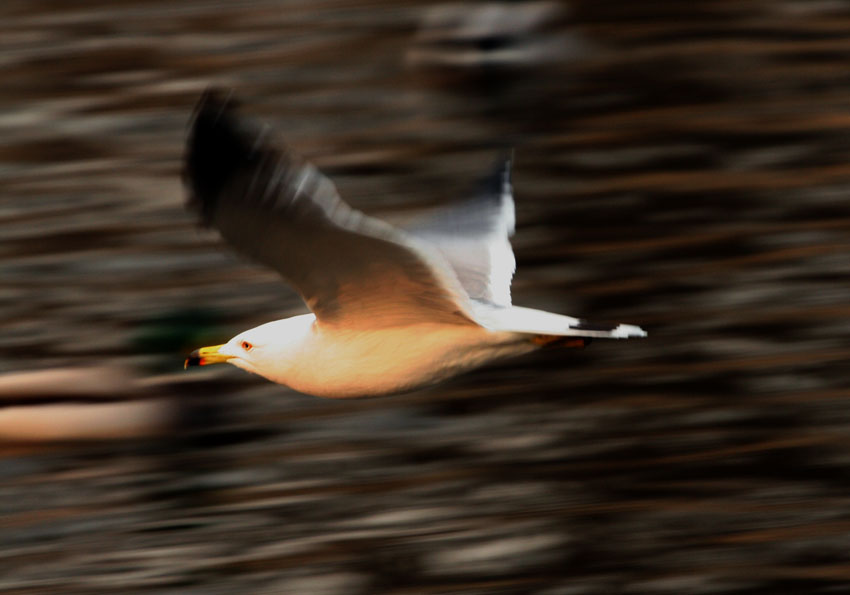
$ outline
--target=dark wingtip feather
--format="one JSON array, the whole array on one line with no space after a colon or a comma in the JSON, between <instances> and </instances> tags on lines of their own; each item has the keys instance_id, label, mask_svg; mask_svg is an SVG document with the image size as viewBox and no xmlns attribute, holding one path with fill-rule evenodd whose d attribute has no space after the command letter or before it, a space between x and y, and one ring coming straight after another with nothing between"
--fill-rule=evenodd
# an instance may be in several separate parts
<instances>
[{"instance_id":1,"label":"dark wingtip feather","mask_svg":"<svg viewBox=\"0 0 850 595\"><path fill-rule=\"evenodd\" d=\"M237 114L238 102L229 89L209 88L202 94L193 112L187 144L184 166L184 179L189 191L187 207L200 211L203 223L208 224L215 206L219 190L251 155L250 133Z\"/></svg>"},{"instance_id":2,"label":"dark wingtip feather","mask_svg":"<svg viewBox=\"0 0 850 595\"><path fill-rule=\"evenodd\" d=\"M490 172L480 180L478 195L484 197L490 197L496 199L500 199L506 185L511 185L511 172L513 160L513 148L502 152Z\"/></svg>"},{"instance_id":3,"label":"dark wingtip feather","mask_svg":"<svg viewBox=\"0 0 850 595\"><path fill-rule=\"evenodd\" d=\"M191 124L201 114L217 114L240 107L238 100L234 96L232 89L224 87L214 87L210 86L201 95L197 102L193 111Z\"/></svg>"}]
</instances>

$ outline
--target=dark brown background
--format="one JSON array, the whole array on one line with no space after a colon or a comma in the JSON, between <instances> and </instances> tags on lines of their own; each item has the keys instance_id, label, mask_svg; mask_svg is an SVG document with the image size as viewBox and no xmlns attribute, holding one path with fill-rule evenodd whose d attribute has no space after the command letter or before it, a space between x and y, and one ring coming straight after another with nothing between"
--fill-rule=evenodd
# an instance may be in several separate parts
<instances>
[{"instance_id":1,"label":"dark brown background","mask_svg":"<svg viewBox=\"0 0 850 595\"><path fill-rule=\"evenodd\" d=\"M837 593L850 591L850 407L848 403L850 216L850 2L804 0L576 1L529 32L452 38L432 48L420 29L432 2L101 2L3 1L0 17L0 370L7 372L105 364L144 382L143 398L168 396L179 408L180 420L160 437L102 442L5 442L0 463L0 591L7 593L537 593L541 594L684 593ZM646 341L596 342L584 352L549 352L491 367L409 396L338 403L298 395L232 369L180 371L184 350L300 309L299 301L273 275L233 257L183 211L179 171L186 124L197 96L209 83L235 86L250 113L274 122L291 146L320 165L352 205L388 218L463 196L504 145L516 147L517 255L515 302L585 317L639 323L651 333ZM442 67L433 51L472 57L465 66ZM521 60L506 68L497 57L512 50Z\"/></svg>"}]
</instances>

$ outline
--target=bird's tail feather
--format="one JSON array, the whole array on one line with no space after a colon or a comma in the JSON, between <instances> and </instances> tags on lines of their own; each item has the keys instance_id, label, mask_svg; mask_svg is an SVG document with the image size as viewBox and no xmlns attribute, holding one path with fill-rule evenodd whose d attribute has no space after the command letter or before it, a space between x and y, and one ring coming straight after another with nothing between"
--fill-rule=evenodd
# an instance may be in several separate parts
<instances>
[{"instance_id":1,"label":"bird's tail feather","mask_svg":"<svg viewBox=\"0 0 850 595\"><path fill-rule=\"evenodd\" d=\"M638 326L627 324L612 324L591 322L571 317L523 307L513 306L509 308L492 309L485 311L479 309L476 313L484 326L493 330L507 331L528 334L532 342L542 345L566 344L570 338L591 338L619 339L645 337L647 333Z\"/></svg>"}]
</instances>

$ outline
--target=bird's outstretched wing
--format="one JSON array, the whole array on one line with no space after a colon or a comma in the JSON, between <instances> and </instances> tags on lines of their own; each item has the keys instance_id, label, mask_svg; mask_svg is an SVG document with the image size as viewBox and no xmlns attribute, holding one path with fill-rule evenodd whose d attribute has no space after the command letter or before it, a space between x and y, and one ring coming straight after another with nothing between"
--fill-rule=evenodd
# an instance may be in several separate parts
<instances>
[{"instance_id":1,"label":"bird's outstretched wing","mask_svg":"<svg viewBox=\"0 0 850 595\"><path fill-rule=\"evenodd\" d=\"M337 325L349 328L372 328L431 322L474 324L468 298L454 273L439 252L390 225L353 210L340 199L333 184L310 164L302 161L274 141L271 129L238 114L236 102L228 92L207 90L196 108L188 141L184 175L189 194L188 205L198 211L204 224L215 227L235 249L252 259L276 270L296 288L322 325Z\"/></svg>"},{"instance_id":2,"label":"bird's outstretched wing","mask_svg":"<svg viewBox=\"0 0 850 595\"><path fill-rule=\"evenodd\" d=\"M436 247L451 265L468 295L473 299L504 307L512 305L510 287L516 264L509 238L514 232L515 216L510 177L511 159L507 156L498 162L497 166L481 183L473 198L436 209L409 222L403 226L404 230Z\"/></svg>"}]
</instances>

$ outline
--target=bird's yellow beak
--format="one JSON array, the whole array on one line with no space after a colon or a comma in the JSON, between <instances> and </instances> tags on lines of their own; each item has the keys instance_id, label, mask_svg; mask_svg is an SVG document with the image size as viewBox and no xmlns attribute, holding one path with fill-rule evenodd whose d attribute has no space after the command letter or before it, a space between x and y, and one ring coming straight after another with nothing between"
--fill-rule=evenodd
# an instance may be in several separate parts
<instances>
[{"instance_id":1,"label":"bird's yellow beak","mask_svg":"<svg viewBox=\"0 0 850 595\"><path fill-rule=\"evenodd\" d=\"M201 366L219 363L223 363L232 358L232 356L219 353L220 348L224 347L224 344L220 345L203 347L192 352L184 362L184 370L191 366Z\"/></svg>"}]
</instances>

